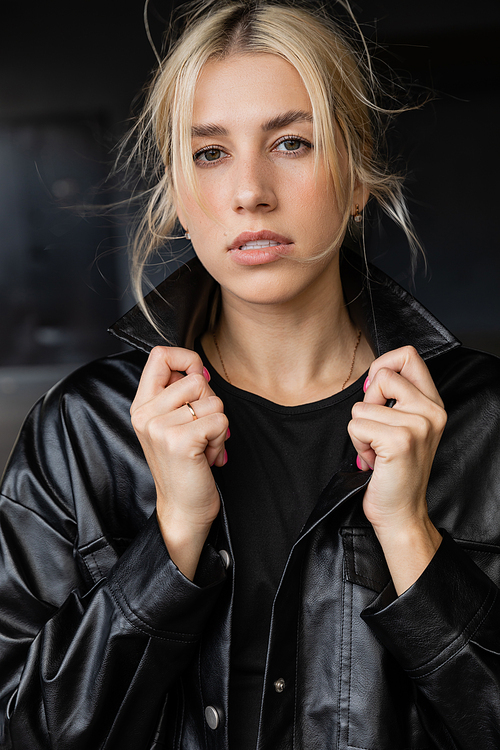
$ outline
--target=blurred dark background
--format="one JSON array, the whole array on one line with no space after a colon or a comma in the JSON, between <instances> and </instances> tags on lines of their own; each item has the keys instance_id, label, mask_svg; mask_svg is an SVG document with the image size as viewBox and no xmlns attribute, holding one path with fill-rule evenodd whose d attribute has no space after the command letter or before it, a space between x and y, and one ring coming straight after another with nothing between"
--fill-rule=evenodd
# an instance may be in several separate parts
<instances>
[{"instance_id":1,"label":"blurred dark background","mask_svg":"<svg viewBox=\"0 0 500 750\"><path fill-rule=\"evenodd\" d=\"M120 3L109 0L88 0L83 4L26 0L3 0L0 39L0 472L25 413L38 397L58 379L85 361L117 350L118 344L105 331L133 302L127 286L126 223L101 217L83 218L70 207L92 200L112 200L120 197L107 182L105 194L94 190L107 176L112 159L111 148L127 128L132 104L156 63L144 29L142 0ZM408 248L401 234L385 221L373 228L369 241L370 257L409 289L467 344L500 354L500 259L498 233L499 166L498 125L500 118L500 2L485 0L462 4L445 0L406 2L399 0L361 0L352 4L366 33L379 42L381 62L395 68L417 98L431 88L435 96L423 109L402 114L391 136L393 151L407 164L410 205L429 262L426 275L422 263L412 283ZM159 47L170 11L169 0L151 0L149 15L152 37Z\"/></svg>"}]
</instances>

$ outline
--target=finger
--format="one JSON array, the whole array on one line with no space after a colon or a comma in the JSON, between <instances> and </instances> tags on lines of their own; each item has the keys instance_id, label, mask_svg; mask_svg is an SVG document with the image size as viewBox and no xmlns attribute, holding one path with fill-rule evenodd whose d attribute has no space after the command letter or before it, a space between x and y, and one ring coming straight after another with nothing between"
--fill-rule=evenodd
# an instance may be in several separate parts
<instances>
[{"instance_id":1,"label":"finger","mask_svg":"<svg viewBox=\"0 0 500 750\"><path fill-rule=\"evenodd\" d=\"M224 443L218 451L215 445L211 445L208 447L206 452L207 460L210 466L214 466L221 467L227 463L228 457L227 451Z\"/></svg>"},{"instance_id":2,"label":"finger","mask_svg":"<svg viewBox=\"0 0 500 750\"><path fill-rule=\"evenodd\" d=\"M194 405L199 401L215 395L204 376L197 373L191 373L169 384L168 387L162 389L155 397L154 403L150 402L146 408L151 408L158 412L164 413L174 411L184 406L188 402Z\"/></svg>"},{"instance_id":3,"label":"finger","mask_svg":"<svg viewBox=\"0 0 500 750\"><path fill-rule=\"evenodd\" d=\"M361 419L360 417L354 417L349 423L347 429L353 445L358 455L356 462L359 469L363 471L374 468L374 464L376 456L375 452L371 445L372 433L361 432L359 426Z\"/></svg>"},{"instance_id":4,"label":"finger","mask_svg":"<svg viewBox=\"0 0 500 750\"><path fill-rule=\"evenodd\" d=\"M187 349L176 347L157 346L152 349L142 374L134 402L140 404L147 402L155 397L171 383L176 381L184 374L197 373L201 375L203 371L203 362L197 353Z\"/></svg>"},{"instance_id":5,"label":"finger","mask_svg":"<svg viewBox=\"0 0 500 750\"><path fill-rule=\"evenodd\" d=\"M389 411L393 408L412 410L423 407L418 407L419 399L423 400L426 398L414 385L397 372L389 368L380 368L376 373L369 385L365 393L363 403L384 406Z\"/></svg>"},{"instance_id":6,"label":"finger","mask_svg":"<svg viewBox=\"0 0 500 750\"><path fill-rule=\"evenodd\" d=\"M375 458L381 458L388 461L410 452L415 442L412 430L406 424L397 427L368 419L357 418L350 421L348 431L355 449L360 457L373 469Z\"/></svg>"},{"instance_id":7,"label":"finger","mask_svg":"<svg viewBox=\"0 0 500 750\"><path fill-rule=\"evenodd\" d=\"M359 416L393 426L413 426L416 435L421 435L425 440L431 434L439 438L444 430L447 420L447 416L441 400L437 402L426 396L400 374L388 369L383 369L378 372L363 402L355 404L352 411L353 417ZM387 399L394 399L395 403L392 408L388 408Z\"/></svg>"},{"instance_id":8,"label":"finger","mask_svg":"<svg viewBox=\"0 0 500 750\"><path fill-rule=\"evenodd\" d=\"M369 444L358 439L354 433L349 432L352 442L357 454L356 463L357 467L362 471L373 470L375 464L376 454Z\"/></svg>"},{"instance_id":9,"label":"finger","mask_svg":"<svg viewBox=\"0 0 500 750\"><path fill-rule=\"evenodd\" d=\"M227 455L225 449L225 441L229 435L228 420L224 413L224 405L221 399L214 395L191 402L185 402L172 412L166 415L170 427L186 426L194 422L198 423L192 429L195 436L194 441L198 444L203 443L204 451L209 465L223 465L227 460ZM218 414L222 417L218 420L207 419Z\"/></svg>"},{"instance_id":10,"label":"finger","mask_svg":"<svg viewBox=\"0 0 500 750\"><path fill-rule=\"evenodd\" d=\"M133 427L138 435L147 434L149 423L160 417L162 424L174 426L186 424L194 419L186 404L194 404L195 414L199 401L209 397L216 398L203 375L192 373L181 378L160 391L155 397L148 401L140 403L137 396L131 407L131 419Z\"/></svg>"},{"instance_id":11,"label":"finger","mask_svg":"<svg viewBox=\"0 0 500 750\"><path fill-rule=\"evenodd\" d=\"M387 457L382 451L382 446L389 444L395 438L395 429L393 425L388 425L381 421L377 421L357 416L350 421L348 425L348 430L351 440L361 462L357 461L358 466L361 470L374 469L376 458L380 455ZM384 407L377 407L383 410ZM386 442L384 445L384 438Z\"/></svg>"},{"instance_id":12,"label":"finger","mask_svg":"<svg viewBox=\"0 0 500 750\"><path fill-rule=\"evenodd\" d=\"M434 398L425 394L401 374L389 368L381 368L376 374L365 394L364 403L373 404L389 407L396 411L400 410L412 413L432 413L437 409L443 410L443 404L436 390Z\"/></svg>"},{"instance_id":13,"label":"finger","mask_svg":"<svg viewBox=\"0 0 500 750\"><path fill-rule=\"evenodd\" d=\"M374 361L370 367L365 388L367 394L381 371L388 370L399 374L423 395L442 406L442 402L428 369L426 365L414 347L406 346L386 353ZM385 400L392 398L397 398L396 394L389 394L385 395ZM386 403L380 400L381 396L379 395L376 403Z\"/></svg>"},{"instance_id":14,"label":"finger","mask_svg":"<svg viewBox=\"0 0 500 750\"><path fill-rule=\"evenodd\" d=\"M223 413L224 409L224 405L220 398L212 394L197 400L193 399L192 401L186 400L181 403L172 413L170 423L174 426L185 424L201 419L214 413ZM194 417L187 404L193 409L195 415Z\"/></svg>"},{"instance_id":15,"label":"finger","mask_svg":"<svg viewBox=\"0 0 500 750\"><path fill-rule=\"evenodd\" d=\"M428 430L422 428L425 426L431 427L432 423L425 411L428 411L432 415L434 404L427 401L424 405L430 404L427 410L421 410L417 412L407 412L402 409L388 408L384 405L381 405L368 402L356 402L351 411L353 419L362 419L385 424L392 427L407 426L413 429L419 434L423 433L425 438Z\"/></svg>"},{"instance_id":16,"label":"finger","mask_svg":"<svg viewBox=\"0 0 500 750\"><path fill-rule=\"evenodd\" d=\"M212 439L208 440L205 451L205 455L209 465L223 466L227 461L227 452L225 446L225 442L230 434L227 417L224 413L224 407L222 401L216 397L212 399L206 399L195 403L202 408L196 410L201 413L204 409L207 401L213 402L213 413L216 413L215 410L220 414L220 432Z\"/></svg>"},{"instance_id":17,"label":"finger","mask_svg":"<svg viewBox=\"0 0 500 750\"><path fill-rule=\"evenodd\" d=\"M190 413L185 405L174 413L160 414L149 420L145 433L146 444L159 446L161 450L165 449L168 455L182 459L194 459L204 455L208 447L213 448L213 460L223 449L224 440L227 432L228 422L226 415L221 411L213 412L195 420Z\"/></svg>"},{"instance_id":18,"label":"finger","mask_svg":"<svg viewBox=\"0 0 500 750\"><path fill-rule=\"evenodd\" d=\"M364 472L373 469L373 466L371 465L364 459L358 454L356 460L356 464L359 470Z\"/></svg>"},{"instance_id":19,"label":"finger","mask_svg":"<svg viewBox=\"0 0 500 750\"><path fill-rule=\"evenodd\" d=\"M217 455L215 460L212 465L212 463L210 460L210 453L208 457L207 455L207 460L209 460L210 465L222 466L226 464L228 460L228 456L225 442L230 436L230 430L228 426L226 433L224 437L224 441L223 448Z\"/></svg>"},{"instance_id":20,"label":"finger","mask_svg":"<svg viewBox=\"0 0 500 750\"><path fill-rule=\"evenodd\" d=\"M198 439L205 441L205 448L204 452L209 466L215 465L222 466L227 460L227 454L225 448L225 440L228 428L228 421L226 415L222 412L214 412L193 421L193 431L197 433Z\"/></svg>"}]
</instances>

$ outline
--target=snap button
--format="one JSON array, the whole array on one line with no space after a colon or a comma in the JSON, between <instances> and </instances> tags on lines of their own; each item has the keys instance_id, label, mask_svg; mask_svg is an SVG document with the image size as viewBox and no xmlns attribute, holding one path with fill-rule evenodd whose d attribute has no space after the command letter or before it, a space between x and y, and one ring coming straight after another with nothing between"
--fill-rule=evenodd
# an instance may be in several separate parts
<instances>
[{"instance_id":1,"label":"snap button","mask_svg":"<svg viewBox=\"0 0 500 750\"><path fill-rule=\"evenodd\" d=\"M220 722L220 717L219 713L215 707L211 706L207 706L205 710L205 718L208 725L211 729L215 730L219 726Z\"/></svg>"},{"instance_id":2,"label":"snap button","mask_svg":"<svg viewBox=\"0 0 500 750\"><path fill-rule=\"evenodd\" d=\"M279 693L283 692L286 684L284 679L282 678L278 678L274 683L274 687L276 692Z\"/></svg>"},{"instance_id":3,"label":"snap button","mask_svg":"<svg viewBox=\"0 0 500 750\"><path fill-rule=\"evenodd\" d=\"M224 566L226 570L227 568L228 570L231 560L229 554L226 550L223 549L218 551Z\"/></svg>"}]
</instances>

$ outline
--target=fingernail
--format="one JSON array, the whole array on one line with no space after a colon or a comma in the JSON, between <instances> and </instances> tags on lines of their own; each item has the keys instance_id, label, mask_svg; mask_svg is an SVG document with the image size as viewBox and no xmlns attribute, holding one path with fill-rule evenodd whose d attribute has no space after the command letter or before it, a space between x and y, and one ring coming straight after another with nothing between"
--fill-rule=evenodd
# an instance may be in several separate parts
<instances>
[{"instance_id":1,"label":"fingernail","mask_svg":"<svg viewBox=\"0 0 500 750\"><path fill-rule=\"evenodd\" d=\"M363 387L363 391L366 392L370 384L371 380L367 377L364 383Z\"/></svg>"},{"instance_id":2,"label":"fingernail","mask_svg":"<svg viewBox=\"0 0 500 750\"><path fill-rule=\"evenodd\" d=\"M224 454L223 465L227 464L228 458L227 450L224 450Z\"/></svg>"},{"instance_id":3,"label":"fingernail","mask_svg":"<svg viewBox=\"0 0 500 750\"><path fill-rule=\"evenodd\" d=\"M230 434L230 430L231 429L227 428L226 437L227 440L229 438L231 433Z\"/></svg>"},{"instance_id":4,"label":"fingernail","mask_svg":"<svg viewBox=\"0 0 500 750\"><path fill-rule=\"evenodd\" d=\"M203 367L203 375L207 381L208 383L211 379L211 377L206 367Z\"/></svg>"},{"instance_id":5,"label":"fingernail","mask_svg":"<svg viewBox=\"0 0 500 750\"><path fill-rule=\"evenodd\" d=\"M364 461L365 465L365 467L363 467L362 460L359 455L358 455L356 459L356 464L359 470L363 472L365 472L369 470L373 471L373 467L369 465L366 461Z\"/></svg>"}]
</instances>

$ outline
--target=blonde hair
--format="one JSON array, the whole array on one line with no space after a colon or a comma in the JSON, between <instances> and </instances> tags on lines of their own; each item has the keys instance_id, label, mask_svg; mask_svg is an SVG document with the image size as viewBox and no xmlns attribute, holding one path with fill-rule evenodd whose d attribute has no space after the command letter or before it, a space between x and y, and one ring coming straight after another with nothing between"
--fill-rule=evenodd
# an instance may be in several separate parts
<instances>
[{"instance_id":1,"label":"blonde hair","mask_svg":"<svg viewBox=\"0 0 500 750\"><path fill-rule=\"evenodd\" d=\"M127 141L136 136L127 163L139 159L142 177L149 185L143 193L144 203L136 228L132 248L132 282L134 291L148 319L157 327L141 300L144 270L150 258L173 234L177 221L175 205L181 174L184 183L194 195L198 195L191 146L191 128L195 87L202 68L209 60L222 59L232 54L270 53L285 59L299 72L309 96L313 112L315 159L322 159L332 178L336 200L343 219L338 235L321 255L328 252L341 241L349 224L355 186L363 185L384 210L403 228L413 252L419 246L411 222L402 190L402 178L390 169L379 153L384 116L400 110L387 111L378 104L379 88L373 73L367 46L347 2L342 3L360 33L361 45L356 49L347 32L322 12L270 0L208 0L191 9L184 30L160 65L148 89L145 107ZM347 177L341 178L336 140L340 131L348 159Z\"/></svg>"}]
</instances>

